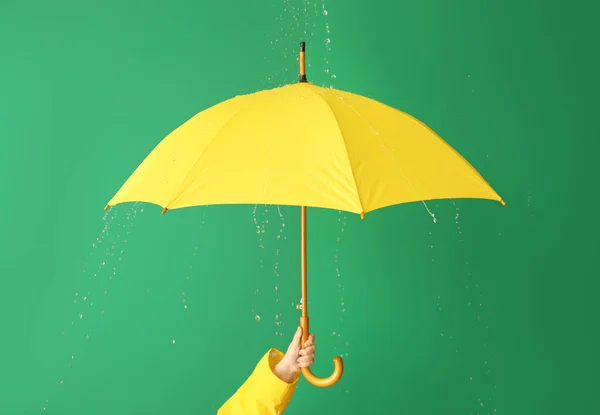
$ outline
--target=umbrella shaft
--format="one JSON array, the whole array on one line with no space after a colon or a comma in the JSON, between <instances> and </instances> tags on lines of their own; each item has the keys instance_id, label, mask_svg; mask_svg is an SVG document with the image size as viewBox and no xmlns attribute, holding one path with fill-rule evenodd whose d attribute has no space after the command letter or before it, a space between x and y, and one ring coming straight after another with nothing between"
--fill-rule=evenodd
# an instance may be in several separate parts
<instances>
[{"instance_id":1,"label":"umbrella shaft","mask_svg":"<svg viewBox=\"0 0 600 415\"><path fill-rule=\"evenodd\" d=\"M308 340L309 332L308 304L307 283L307 210L306 206L302 206L301 209L301 276L302 308L301 306L302 314L300 320L300 324L303 330L302 343L303 344Z\"/></svg>"},{"instance_id":2,"label":"umbrella shaft","mask_svg":"<svg viewBox=\"0 0 600 415\"><path fill-rule=\"evenodd\" d=\"M307 286L307 209L304 205L301 208L301 281L302 303L302 316L307 318L308 314Z\"/></svg>"}]
</instances>

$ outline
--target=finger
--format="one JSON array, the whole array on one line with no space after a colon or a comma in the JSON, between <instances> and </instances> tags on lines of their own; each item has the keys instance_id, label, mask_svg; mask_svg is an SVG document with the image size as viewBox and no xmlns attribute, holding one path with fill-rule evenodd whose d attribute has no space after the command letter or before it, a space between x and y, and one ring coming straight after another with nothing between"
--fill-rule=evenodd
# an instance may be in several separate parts
<instances>
[{"instance_id":1,"label":"finger","mask_svg":"<svg viewBox=\"0 0 600 415\"><path fill-rule=\"evenodd\" d=\"M314 334L310 334L308 339L304 344L304 346L305 348L313 344L314 344L315 337Z\"/></svg>"},{"instance_id":2,"label":"finger","mask_svg":"<svg viewBox=\"0 0 600 415\"><path fill-rule=\"evenodd\" d=\"M314 362L314 359L310 358L305 356L306 357L301 357L297 360L298 366L302 368L311 366Z\"/></svg>"},{"instance_id":3,"label":"finger","mask_svg":"<svg viewBox=\"0 0 600 415\"><path fill-rule=\"evenodd\" d=\"M314 349L308 348L304 349L301 349L298 354L300 355L298 356L303 356L314 355Z\"/></svg>"},{"instance_id":4,"label":"finger","mask_svg":"<svg viewBox=\"0 0 600 415\"><path fill-rule=\"evenodd\" d=\"M315 344L300 350L299 353L300 356L314 355L315 353L316 348Z\"/></svg>"},{"instance_id":5,"label":"finger","mask_svg":"<svg viewBox=\"0 0 600 415\"><path fill-rule=\"evenodd\" d=\"M290 342L290 346L299 346L300 342L301 342L302 334L303 332L302 327L299 326L296 331L293 338L291 344Z\"/></svg>"},{"instance_id":6,"label":"finger","mask_svg":"<svg viewBox=\"0 0 600 415\"><path fill-rule=\"evenodd\" d=\"M311 364L314 362L314 358L311 356L302 356L297 358L297 363L300 364Z\"/></svg>"}]
</instances>

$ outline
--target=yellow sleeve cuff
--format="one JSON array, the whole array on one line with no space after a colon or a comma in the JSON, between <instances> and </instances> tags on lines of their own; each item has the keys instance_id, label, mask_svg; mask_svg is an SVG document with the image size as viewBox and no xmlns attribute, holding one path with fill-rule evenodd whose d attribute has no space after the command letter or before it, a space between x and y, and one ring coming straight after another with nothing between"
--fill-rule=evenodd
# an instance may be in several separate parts
<instances>
[{"instance_id":1,"label":"yellow sleeve cuff","mask_svg":"<svg viewBox=\"0 0 600 415\"><path fill-rule=\"evenodd\" d=\"M242 386L227 402L219 411L219 415L231 414L266 415L278 415L283 414L283 412L291 400L296 388L299 375L295 377L292 383L287 383L277 377L274 373L274 368L285 355L277 349L270 349L259 362L251 375Z\"/></svg>"}]
</instances>

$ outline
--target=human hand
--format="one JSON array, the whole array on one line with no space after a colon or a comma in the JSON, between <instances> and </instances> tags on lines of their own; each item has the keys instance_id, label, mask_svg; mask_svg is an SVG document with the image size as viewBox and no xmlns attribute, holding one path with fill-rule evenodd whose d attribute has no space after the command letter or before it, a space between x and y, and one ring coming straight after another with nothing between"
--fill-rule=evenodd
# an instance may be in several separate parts
<instances>
[{"instance_id":1,"label":"human hand","mask_svg":"<svg viewBox=\"0 0 600 415\"><path fill-rule=\"evenodd\" d=\"M293 339L289 346L285 355L274 369L275 375L285 382L291 383L296 375L300 372L301 368L310 367L314 362L316 346L314 343L314 335L310 334L308 339L305 344L301 346L301 341L303 332L301 327L298 327Z\"/></svg>"}]
</instances>

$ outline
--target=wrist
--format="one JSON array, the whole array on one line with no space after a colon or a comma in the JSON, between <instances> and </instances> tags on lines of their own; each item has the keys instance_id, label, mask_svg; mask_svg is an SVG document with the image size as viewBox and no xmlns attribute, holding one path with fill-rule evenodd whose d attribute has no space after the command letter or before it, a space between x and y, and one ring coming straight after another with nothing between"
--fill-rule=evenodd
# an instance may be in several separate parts
<instances>
[{"instance_id":1,"label":"wrist","mask_svg":"<svg viewBox=\"0 0 600 415\"><path fill-rule=\"evenodd\" d=\"M287 383L293 383L298 372L293 366L288 364L282 360L274 367L273 371L276 376L281 380Z\"/></svg>"}]
</instances>

